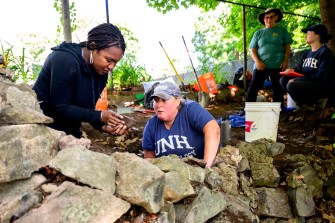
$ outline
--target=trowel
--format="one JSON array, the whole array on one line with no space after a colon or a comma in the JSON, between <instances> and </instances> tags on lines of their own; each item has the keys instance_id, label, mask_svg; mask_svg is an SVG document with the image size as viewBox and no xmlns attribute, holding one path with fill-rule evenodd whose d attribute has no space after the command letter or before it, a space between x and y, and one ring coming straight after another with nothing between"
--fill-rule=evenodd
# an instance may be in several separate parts
<instances>
[{"instance_id":1,"label":"trowel","mask_svg":"<svg viewBox=\"0 0 335 223\"><path fill-rule=\"evenodd\" d=\"M122 115L125 114L134 113L134 107L117 107L117 111L116 112Z\"/></svg>"},{"instance_id":2,"label":"trowel","mask_svg":"<svg viewBox=\"0 0 335 223\"><path fill-rule=\"evenodd\" d=\"M136 122L138 121L133 118L129 116L128 116L124 114L129 114L134 113L134 108L132 107L117 107L117 108L116 112L121 115L122 115L124 119L123 119L126 123L127 126L130 127L135 123L138 123Z\"/></svg>"}]
</instances>

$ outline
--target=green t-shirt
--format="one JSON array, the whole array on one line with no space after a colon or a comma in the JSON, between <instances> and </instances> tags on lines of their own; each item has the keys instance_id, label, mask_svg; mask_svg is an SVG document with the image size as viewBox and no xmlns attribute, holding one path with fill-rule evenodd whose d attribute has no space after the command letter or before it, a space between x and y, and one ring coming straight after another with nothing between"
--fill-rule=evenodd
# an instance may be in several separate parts
<instances>
[{"instance_id":1,"label":"green t-shirt","mask_svg":"<svg viewBox=\"0 0 335 223\"><path fill-rule=\"evenodd\" d=\"M250 44L250 48L254 48L257 49L258 55L260 59L264 62L267 68L279 68L284 58L285 53L284 46L292 43L293 41L291 36L285 28L276 26L272 28L264 28L257 31L254 34Z\"/></svg>"}]
</instances>

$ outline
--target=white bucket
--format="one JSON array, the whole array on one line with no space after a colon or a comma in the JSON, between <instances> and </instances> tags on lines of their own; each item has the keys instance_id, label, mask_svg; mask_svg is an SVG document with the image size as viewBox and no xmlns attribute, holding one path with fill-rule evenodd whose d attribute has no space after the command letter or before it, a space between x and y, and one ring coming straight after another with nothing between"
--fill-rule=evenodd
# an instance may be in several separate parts
<instances>
[{"instance_id":1,"label":"white bucket","mask_svg":"<svg viewBox=\"0 0 335 223\"><path fill-rule=\"evenodd\" d=\"M245 125L246 123L245 130L245 141L248 142L259 139L264 138L271 139L276 142L277 138L277 133L278 129L279 117L281 109L281 102L245 102Z\"/></svg>"},{"instance_id":2,"label":"white bucket","mask_svg":"<svg viewBox=\"0 0 335 223\"><path fill-rule=\"evenodd\" d=\"M295 102L288 93L287 96L287 108L297 108L297 106Z\"/></svg>"}]
</instances>

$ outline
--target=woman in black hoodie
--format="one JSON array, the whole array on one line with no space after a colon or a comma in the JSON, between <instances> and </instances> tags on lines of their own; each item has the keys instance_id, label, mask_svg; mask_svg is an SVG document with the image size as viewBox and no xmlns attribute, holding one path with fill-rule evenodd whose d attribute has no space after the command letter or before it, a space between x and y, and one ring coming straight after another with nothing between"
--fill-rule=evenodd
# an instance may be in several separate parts
<instances>
[{"instance_id":1,"label":"woman in black hoodie","mask_svg":"<svg viewBox=\"0 0 335 223\"><path fill-rule=\"evenodd\" d=\"M44 64L36 82L33 87L39 101L41 108L46 116L53 118L54 122L49 125L50 127L72 135L78 138L82 138L81 126L81 122L88 122L95 128L113 134L121 135L125 133L126 129L125 123L120 115L111 111L99 111L95 110L96 103L99 98L102 91L106 86L109 72L113 70L118 61L123 57L126 46L122 32L115 26L109 23L105 23L95 27L89 31L87 41L79 43L70 43L64 42L57 46L52 48L53 52L49 54Z\"/></svg>"}]
</instances>

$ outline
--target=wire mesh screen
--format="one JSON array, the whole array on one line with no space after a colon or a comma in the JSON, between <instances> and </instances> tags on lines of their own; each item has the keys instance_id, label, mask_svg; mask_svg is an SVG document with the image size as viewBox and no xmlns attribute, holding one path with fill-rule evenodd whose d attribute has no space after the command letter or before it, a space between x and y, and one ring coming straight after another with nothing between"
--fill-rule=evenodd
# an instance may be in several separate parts
<instances>
[{"instance_id":1,"label":"wire mesh screen","mask_svg":"<svg viewBox=\"0 0 335 223\"><path fill-rule=\"evenodd\" d=\"M221 63L216 67L220 67L217 72L211 72L214 74L217 84L233 84L234 76L236 70L243 66L243 61L237 60L233 61L230 61L226 63ZM301 59L303 54L306 50L302 50L304 51L300 51L292 53L289 60L289 67L292 68L296 67L299 63ZM195 75L193 71L191 71L184 73L180 74L180 76L183 81L184 85L190 84L194 84L196 81ZM253 70L254 62L251 58L247 58L247 69L251 71ZM176 75L171 75L175 82L176 83L180 85L181 83ZM204 75L199 73L198 72L198 77L202 75Z\"/></svg>"},{"instance_id":2,"label":"wire mesh screen","mask_svg":"<svg viewBox=\"0 0 335 223\"><path fill-rule=\"evenodd\" d=\"M297 67L302 58L303 54L307 51L309 50L307 49L308 50L304 50L292 53L290 57L289 63L288 67L289 65L289 68L293 68Z\"/></svg>"},{"instance_id":3,"label":"wire mesh screen","mask_svg":"<svg viewBox=\"0 0 335 223\"><path fill-rule=\"evenodd\" d=\"M222 63L218 65L217 65L215 69L214 68L211 70L217 70L216 72L212 71L215 77L217 84L227 84L225 83L231 84L233 83L234 75L237 69L244 66L243 65L243 61L242 61L234 60L236 61L231 61L226 63ZM185 85L191 84L191 85L195 83L196 81L196 77L194 71L191 71L180 74L180 76L182 80ZM254 62L252 59L248 59L247 62L247 69L251 71L253 66ZM175 83L180 85L181 83L176 75L172 75L170 76L174 79ZM197 75L198 77L204 74L197 71Z\"/></svg>"}]
</instances>

